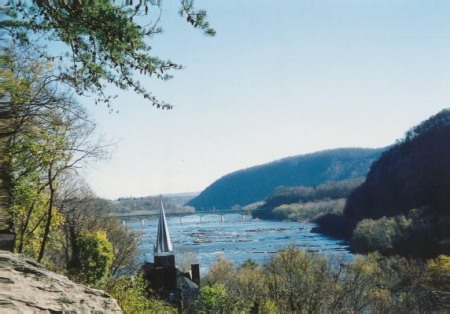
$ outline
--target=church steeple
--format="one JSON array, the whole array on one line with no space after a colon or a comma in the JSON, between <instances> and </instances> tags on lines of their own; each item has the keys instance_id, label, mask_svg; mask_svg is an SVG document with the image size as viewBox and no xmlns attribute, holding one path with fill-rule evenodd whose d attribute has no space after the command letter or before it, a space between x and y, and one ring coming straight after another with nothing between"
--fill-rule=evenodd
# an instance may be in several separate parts
<instances>
[{"instance_id":1,"label":"church steeple","mask_svg":"<svg viewBox=\"0 0 450 314\"><path fill-rule=\"evenodd\" d=\"M173 255L173 247L168 228L163 204L162 199L161 200L161 206L159 220L157 233L156 244L154 248L154 256L164 256Z\"/></svg>"},{"instance_id":2,"label":"church steeple","mask_svg":"<svg viewBox=\"0 0 450 314\"><path fill-rule=\"evenodd\" d=\"M158 292L163 299L172 303L177 304L179 309L183 308L187 309L191 303L195 303L196 297L199 293L198 285L200 284L199 264L191 265L192 275L180 271L176 266L175 257L167 223L163 204L161 196L161 205L155 245L154 246L154 264L146 260L142 268L144 277L150 284L153 290Z\"/></svg>"}]
</instances>

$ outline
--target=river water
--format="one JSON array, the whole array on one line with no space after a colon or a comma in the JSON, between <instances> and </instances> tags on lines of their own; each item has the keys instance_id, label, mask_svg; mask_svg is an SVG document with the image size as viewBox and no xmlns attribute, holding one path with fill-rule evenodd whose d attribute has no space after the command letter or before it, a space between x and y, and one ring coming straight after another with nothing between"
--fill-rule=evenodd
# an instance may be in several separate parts
<instances>
[{"instance_id":1,"label":"river water","mask_svg":"<svg viewBox=\"0 0 450 314\"><path fill-rule=\"evenodd\" d=\"M302 249L313 252L317 252L329 257L334 256L339 256L349 261L354 257L348 250L348 245L339 240L315 233L310 233L315 224L283 221L277 221L257 220L237 214L223 215L223 222L220 215L214 214L201 217L195 215L182 217L182 224L179 217L166 217L177 260L185 256L195 256L200 265L201 273L205 273L210 265L216 260L218 256L223 256L233 261L238 265L250 258L261 264L267 263L275 253L289 245L295 245ZM127 223L131 227L143 233L143 241L140 248L142 258L153 262L153 248L157 231L157 218L153 220Z\"/></svg>"}]
</instances>

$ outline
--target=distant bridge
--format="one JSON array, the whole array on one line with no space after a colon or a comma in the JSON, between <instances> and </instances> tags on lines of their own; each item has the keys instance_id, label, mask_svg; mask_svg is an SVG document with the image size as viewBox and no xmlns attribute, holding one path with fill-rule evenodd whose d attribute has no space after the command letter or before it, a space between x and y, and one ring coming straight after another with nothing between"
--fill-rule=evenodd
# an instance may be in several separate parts
<instances>
[{"instance_id":1,"label":"distant bridge","mask_svg":"<svg viewBox=\"0 0 450 314\"><path fill-rule=\"evenodd\" d=\"M202 222L204 216L209 215L218 215L221 217L221 221L224 221L224 215L231 214L238 214L242 215L242 219L245 220L245 216L251 215L252 210L236 209L229 209L225 210L214 210L206 211L184 212L166 212L166 217L180 217L180 223L183 223L183 217L190 216L199 216L200 222ZM115 214L118 218L124 221L137 221L150 220L155 218L159 216L159 212L144 213L139 213Z\"/></svg>"}]
</instances>

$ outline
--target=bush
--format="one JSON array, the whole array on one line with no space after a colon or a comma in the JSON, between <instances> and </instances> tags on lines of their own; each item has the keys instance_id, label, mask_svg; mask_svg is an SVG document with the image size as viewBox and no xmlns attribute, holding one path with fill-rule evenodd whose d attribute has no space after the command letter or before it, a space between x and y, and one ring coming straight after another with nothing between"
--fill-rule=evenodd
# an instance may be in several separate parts
<instances>
[{"instance_id":1,"label":"bush","mask_svg":"<svg viewBox=\"0 0 450 314\"><path fill-rule=\"evenodd\" d=\"M439 311L445 308L445 301L450 291L450 257L442 256L427 263L422 260L395 256L385 257L378 253L372 253L367 256L357 256L353 262L347 264L336 258L328 260L321 255L303 251L291 246L277 253L268 264L264 266L235 268L232 262L220 259L213 268L214 276L208 275L209 283L202 288L201 297L203 308L206 312L242 313L246 312L273 313L307 312L318 313L362 313L390 313ZM221 276L216 275L221 269Z\"/></svg>"},{"instance_id":2,"label":"bush","mask_svg":"<svg viewBox=\"0 0 450 314\"><path fill-rule=\"evenodd\" d=\"M141 274L139 274L133 278L124 276L113 279L110 279L105 282L102 288L114 298L115 298L124 313L176 313L176 310L171 307L166 303L155 298L149 298L147 285Z\"/></svg>"},{"instance_id":3,"label":"bush","mask_svg":"<svg viewBox=\"0 0 450 314\"><path fill-rule=\"evenodd\" d=\"M413 221L403 215L393 217L389 218L383 217L377 220L365 219L358 223L354 231L351 243L352 245L352 249L356 252L369 252L378 251L385 254L393 252L395 245L401 240L407 237Z\"/></svg>"},{"instance_id":4,"label":"bush","mask_svg":"<svg viewBox=\"0 0 450 314\"><path fill-rule=\"evenodd\" d=\"M214 283L216 284L204 286L200 291L200 301L203 312L210 313L216 312L220 309L225 307L226 303L227 296L227 292L225 286L220 283Z\"/></svg>"},{"instance_id":5,"label":"bush","mask_svg":"<svg viewBox=\"0 0 450 314\"><path fill-rule=\"evenodd\" d=\"M76 240L79 251L75 259L75 265L77 273L77 281L87 285L93 286L99 283L108 273L114 257L112 244L108 240L105 232L101 231L93 233L83 231Z\"/></svg>"},{"instance_id":6,"label":"bush","mask_svg":"<svg viewBox=\"0 0 450 314\"><path fill-rule=\"evenodd\" d=\"M334 285L331 284L331 275L325 258L321 256L316 256L293 247L289 247L276 255L266 267L266 271L270 295L279 309L283 312L322 312L327 310L330 299L323 297L331 294Z\"/></svg>"},{"instance_id":7,"label":"bush","mask_svg":"<svg viewBox=\"0 0 450 314\"><path fill-rule=\"evenodd\" d=\"M246 313L252 310L260 309L264 312L272 313L274 308L274 303L269 299L266 278L262 268L250 258L237 268L233 262L221 257L211 266L209 271L205 278L205 286L201 289L200 298L203 310L211 312L222 311L226 313Z\"/></svg>"},{"instance_id":8,"label":"bush","mask_svg":"<svg viewBox=\"0 0 450 314\"><path fill-rule=\"evenodd\" d=\"M320 217L326 214L333 213L337 214L342 213L343 209L345 205L345 199L338 199L334 200L313 201L305 203L299 203L286 205L282 205L277 207L273 210L273 215L282 219L288 219L294 221L316 221Z\"/></svg>"}]
</instances>

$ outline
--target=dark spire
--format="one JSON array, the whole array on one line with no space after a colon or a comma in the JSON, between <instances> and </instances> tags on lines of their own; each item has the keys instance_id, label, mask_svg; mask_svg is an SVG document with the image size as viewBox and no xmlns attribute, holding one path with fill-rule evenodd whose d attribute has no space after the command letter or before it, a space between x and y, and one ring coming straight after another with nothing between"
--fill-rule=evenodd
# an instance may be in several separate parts
<instances>
[{"instance_id":1,"label":"dark spire","mask_svg":"<svg viewBox=\"0 0 450 314\"><path fill-rule=\"evenodd\" d=\"M170 255L172 254L173 248L166 220L164 208L163 203L161 198L161 206L158 226L156 242L154 249L155 256L159 256Z\"/></svg>"}]
</instances>

